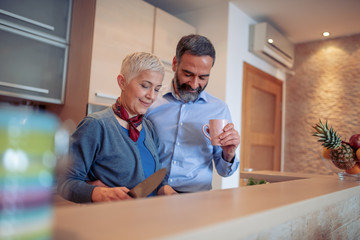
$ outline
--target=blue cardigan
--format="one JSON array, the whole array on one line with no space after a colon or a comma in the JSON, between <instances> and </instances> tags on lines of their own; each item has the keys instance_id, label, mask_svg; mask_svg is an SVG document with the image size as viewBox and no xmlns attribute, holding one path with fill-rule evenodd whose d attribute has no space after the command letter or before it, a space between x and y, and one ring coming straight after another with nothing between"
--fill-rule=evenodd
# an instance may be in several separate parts
<instances>
[{"instance_id":1,"label":"blue cardigan","mask_svg":"<svg viewBox=\"0 0 360 240\"><path fill-rule=\"evenodd\" d=\"M87 116L81 121L76 130L71 137L70 151L72 162L58 180L58 191L61 196L71 201L80 203L91 202L91 196L92 192L95 187L86 183L86 181L91 181L100 180L106 185L110 187L124 186L130 189L145 179L144 173L138 148L137 143L132 141L119 124L110 106L102 111L91 114ZM155 160L156 170L161 169L158 154L158 138L150 121L144 118L142 125L142 131L145 131L145 139L144 144L150 152ZM167 183L164 181L161 186Z\"/></svg>"}]
</instances>

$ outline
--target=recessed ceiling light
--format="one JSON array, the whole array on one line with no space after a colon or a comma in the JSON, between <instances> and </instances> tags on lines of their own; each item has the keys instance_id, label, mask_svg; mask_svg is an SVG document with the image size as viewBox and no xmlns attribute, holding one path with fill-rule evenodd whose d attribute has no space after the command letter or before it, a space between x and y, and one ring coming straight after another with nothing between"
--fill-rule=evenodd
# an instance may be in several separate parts
<instances>
[{"instance_id":1,"label":"recessed ceiling light","mask_svg":"<svg viewBox=\"0 0 360 240\"><path fill-rule=\"evenodd\" d=\"M323 32L322 36L323 35L325 37L331 36L330 35L330 33L328 32Z\"/></svg>"},{"instance_id":2,"label":"recessed ceiling light","mask_svg":"<svg viewBox=\"0 0 360 240\"><path fill-rule=\"evenodd\" d=\"M273 39L269 38L267 41L269 42L267 43L273 43Z\"/></svg>"}]
</instances>

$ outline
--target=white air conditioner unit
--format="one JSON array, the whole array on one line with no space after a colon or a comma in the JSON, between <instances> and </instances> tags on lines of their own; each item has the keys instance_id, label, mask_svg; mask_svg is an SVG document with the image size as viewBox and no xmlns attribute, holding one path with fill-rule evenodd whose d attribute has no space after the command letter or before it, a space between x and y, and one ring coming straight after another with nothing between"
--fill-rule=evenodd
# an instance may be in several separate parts
<instances>
[{"instance_id":1,"label":"white air conditioner unit","mask_svg":"<svg viewBox=\"0 0 360 240\"><path fill-rule=\"evenodd\" d=\"M265 22L256 24L250 26L250 51L265 60L274 65L278 67L292 68L294 61L294 46L291 42L272 26Z\"/></svg>"}]
</instances>

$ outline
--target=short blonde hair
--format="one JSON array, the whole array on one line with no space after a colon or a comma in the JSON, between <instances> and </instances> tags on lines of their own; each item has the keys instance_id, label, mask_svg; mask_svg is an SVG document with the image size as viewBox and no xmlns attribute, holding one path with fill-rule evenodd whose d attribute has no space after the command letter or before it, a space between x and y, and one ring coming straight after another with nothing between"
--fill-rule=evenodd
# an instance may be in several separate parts
<instances>
[{"instance_id":1,"label":"short blonde hair","mask_svg":"<svg viewBox=\"0 0 360 240\"><path fill-rule=\"evenodd\" d=\"M159 72L164 76L165 71L164 66L160 59L156 56L150 53L142 52L136 52L126 56L122 62L121 71L120 73L124 76L127 82L128 83L141 72L147 70L158 72Z\"/></svg>"}]
</instances>

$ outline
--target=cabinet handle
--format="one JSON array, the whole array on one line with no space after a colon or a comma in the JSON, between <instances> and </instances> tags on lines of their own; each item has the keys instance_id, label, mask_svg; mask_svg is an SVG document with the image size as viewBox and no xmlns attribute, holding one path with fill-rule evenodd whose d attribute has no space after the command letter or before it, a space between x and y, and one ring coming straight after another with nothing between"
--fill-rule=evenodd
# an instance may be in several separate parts
<instances>
[{"instance_id":1,"label":"cabinet handle","mask_svg":"<svg viewBox=\"0 0 360 240\"><path fill-rule=\"evenodd\" d=\"M3 86L12 88L21 89L34 92L49 94L49 90L47 89L38 88L29 86L16 84L5 82L0 81L0 86Z\"/></svg>"},{"instance_id":2,"label":"cabinet handle","mask_svg":"<svg viewBox=\"0 0 360 240\"><path fill-rule=\"evenodd\" d=\"M243 171L246 172L251 172L255 170L252 168L244 168Z\"/></svg>"},{"instance_id":3,"label":"cabinet handle","mask_svg":"<svg viewBox=\"0 0 360 240\"><path fill-rule=\"evenodd\" d=\"M116 100L117 100L118 97L111 95L106 94L98 92L94 94L96 95L94 96L105 98Z\"/></svg>"},{"instance_id":4,"label":"cabinet handle","mask_svg":"<svg viewBox=\"0 0 360 240\"><path fill-rule=\"evenodd\" d=\"M45 24L38 21L32 20L32 19L21 16L7 11L2 9L0 9L0 13L8 16L31 24L47 29L53 31L55 30L55 27L50 25Z\"/></svg>"},{"instance_id":5,"label":"cabinet handle","mask_svg":"<svg viewBox=\"0 0 360 240\"><path fill-rule=\"evenodd\" d=\"M11 33L29 38L49 44L60 47L60 48L64 48L68 45L67 40L53 35L24 26L11 22L8 21L0 18L0 29Z\"/></svg>"},{"instance_id":6,"label":"cabinet handle","mask_svg":"<svg viewBox=\"0 0 360 240\"><path fill-rule=\"evenodd\" d=\"M161 59L162 63L165 65L172 66L172 62L164 59Z\"/></svg>"}]
</instances>

